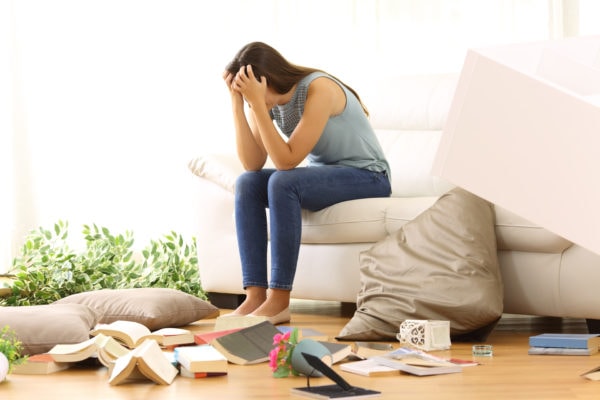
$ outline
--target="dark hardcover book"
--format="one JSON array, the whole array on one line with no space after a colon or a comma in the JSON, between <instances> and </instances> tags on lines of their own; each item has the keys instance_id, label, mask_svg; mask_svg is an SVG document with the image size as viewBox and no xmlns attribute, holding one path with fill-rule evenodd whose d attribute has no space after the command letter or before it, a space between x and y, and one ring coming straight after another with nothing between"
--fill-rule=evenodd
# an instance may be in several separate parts
<instances>
[{"instance_id":1,"label":"dark hardcover book","mask_svg":"<svg viewBox=\"0 0 600 400\"><path fill-rule=\"evenodd\" d=\"M224 355L229 362L240 365L245 365L258 363L268 361L270 352L273 348L273 338L275 334L281 333L270 321L265 321L260 323L217 338L211 341L211 345Z\"/></svg>"},{"instance_id":2,"label":"dark hardcover book","mask_svg":"<svg viewBox=\"0 0 600 400\"><path fill-rule=\"evenodd\" d=\"M545 333L529 337L529 347L565 348L584 349L588 349L593 352L597 352L600 345L600 335L596 334L583 334L561 333Z\"/></svg>"}]
</instances>

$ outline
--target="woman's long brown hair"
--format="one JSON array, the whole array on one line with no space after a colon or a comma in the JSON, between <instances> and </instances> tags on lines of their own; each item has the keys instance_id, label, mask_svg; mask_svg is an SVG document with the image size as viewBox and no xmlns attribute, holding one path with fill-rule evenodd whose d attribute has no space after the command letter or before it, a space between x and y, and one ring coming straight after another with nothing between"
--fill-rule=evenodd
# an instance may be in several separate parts
<instances>
[{"instance_id":1,"label":"woman's long brown hair","mask_svg":"<svg viewBox=\"0 0 600 400\"><path fill-rule=\"evenodd\" d=\"M284 94L290 91L301 79L314 72L325 72L321 70L295 65L289 62L276 50L267 44L260 42L253 42L246 45L239 51L231 62L227 65L226 70L232 74L236 74L242 66L252 65L253 73L257 78L264 76L267 80L268 85L276 92L280 94ZM368 111L356 91L338 79L332 76L341 83L356 96L367 116L369 115Z\"/></svg>"}]
</instances>

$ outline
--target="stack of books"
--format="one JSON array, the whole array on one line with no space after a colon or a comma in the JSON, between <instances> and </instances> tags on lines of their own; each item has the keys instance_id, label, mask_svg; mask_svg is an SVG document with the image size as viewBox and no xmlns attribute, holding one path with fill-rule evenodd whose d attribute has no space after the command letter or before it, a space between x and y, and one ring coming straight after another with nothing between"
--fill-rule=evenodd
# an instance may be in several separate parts
<instances>
[{"instance_id":1,"label":"stack of books","mask_svg":"<svg viewBox=\"0 0 600 400\"><path fill-rule=\"evenodd\" d=\"M533 355L592 355L598 353L600 344L600 334L583 334L561 333L545 333L530 337L528 354Z\"/></svg>"}]
</instances>

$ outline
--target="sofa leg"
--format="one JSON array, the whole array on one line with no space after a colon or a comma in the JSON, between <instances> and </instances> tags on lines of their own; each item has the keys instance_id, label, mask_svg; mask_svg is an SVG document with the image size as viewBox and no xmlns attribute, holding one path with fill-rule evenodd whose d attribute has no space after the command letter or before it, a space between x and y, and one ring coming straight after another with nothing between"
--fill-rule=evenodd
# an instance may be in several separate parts
<instances>
[{"instance_id":1,"label":"sofa leg","mask_svg":"<svg viewBox=\"0 0 600 400\"><path fill-rule=\"evenodd\" d=\"M209 302L215 306L221 309L235 309L243 302L245 298L245 294L232 294L226 293L208 292L207 295Z\"/></svg>"},{"instance_id":2,"label":"sofa leg","mask_svg":"<svg viewBox=\"0 0 600 400\"><path fill-rule=\"evenodd\" d=\"M587 328L589 333L598 334L600 334L600 320L596 319L586 319Z\"/></svg>"},{"instance_id":3,"label":"sofa leg","mask_svg":"<svg viewBox=\"0 0 600 400\"><path fill-rule=\"evenodd\" d=\"M356 303L350 302L342 302L341 305L341 316L344 317L352 317L354 314L356 310Z\"/></svg>"}]
</instances>

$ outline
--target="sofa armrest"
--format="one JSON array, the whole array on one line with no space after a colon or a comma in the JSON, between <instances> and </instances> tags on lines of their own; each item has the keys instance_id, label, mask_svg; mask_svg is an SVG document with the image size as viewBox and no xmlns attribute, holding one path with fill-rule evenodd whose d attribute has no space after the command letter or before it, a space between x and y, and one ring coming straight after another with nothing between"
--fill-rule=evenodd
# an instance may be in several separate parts
<instances>
[{"instance_id":1,"label":"sofa armrest","mask_svg":"<svg viewBox=\"0 0 600 400\"><path fill-rule=\"evenodd\" d=\"M238 176L243 172L243 168L239 160L235 154L223 154L211 153L194 158L188 163L188 167L192 173L199 177L206 179L218 185L228 191L234 193L235 183Z\"/></svg>"}]
</instances>

